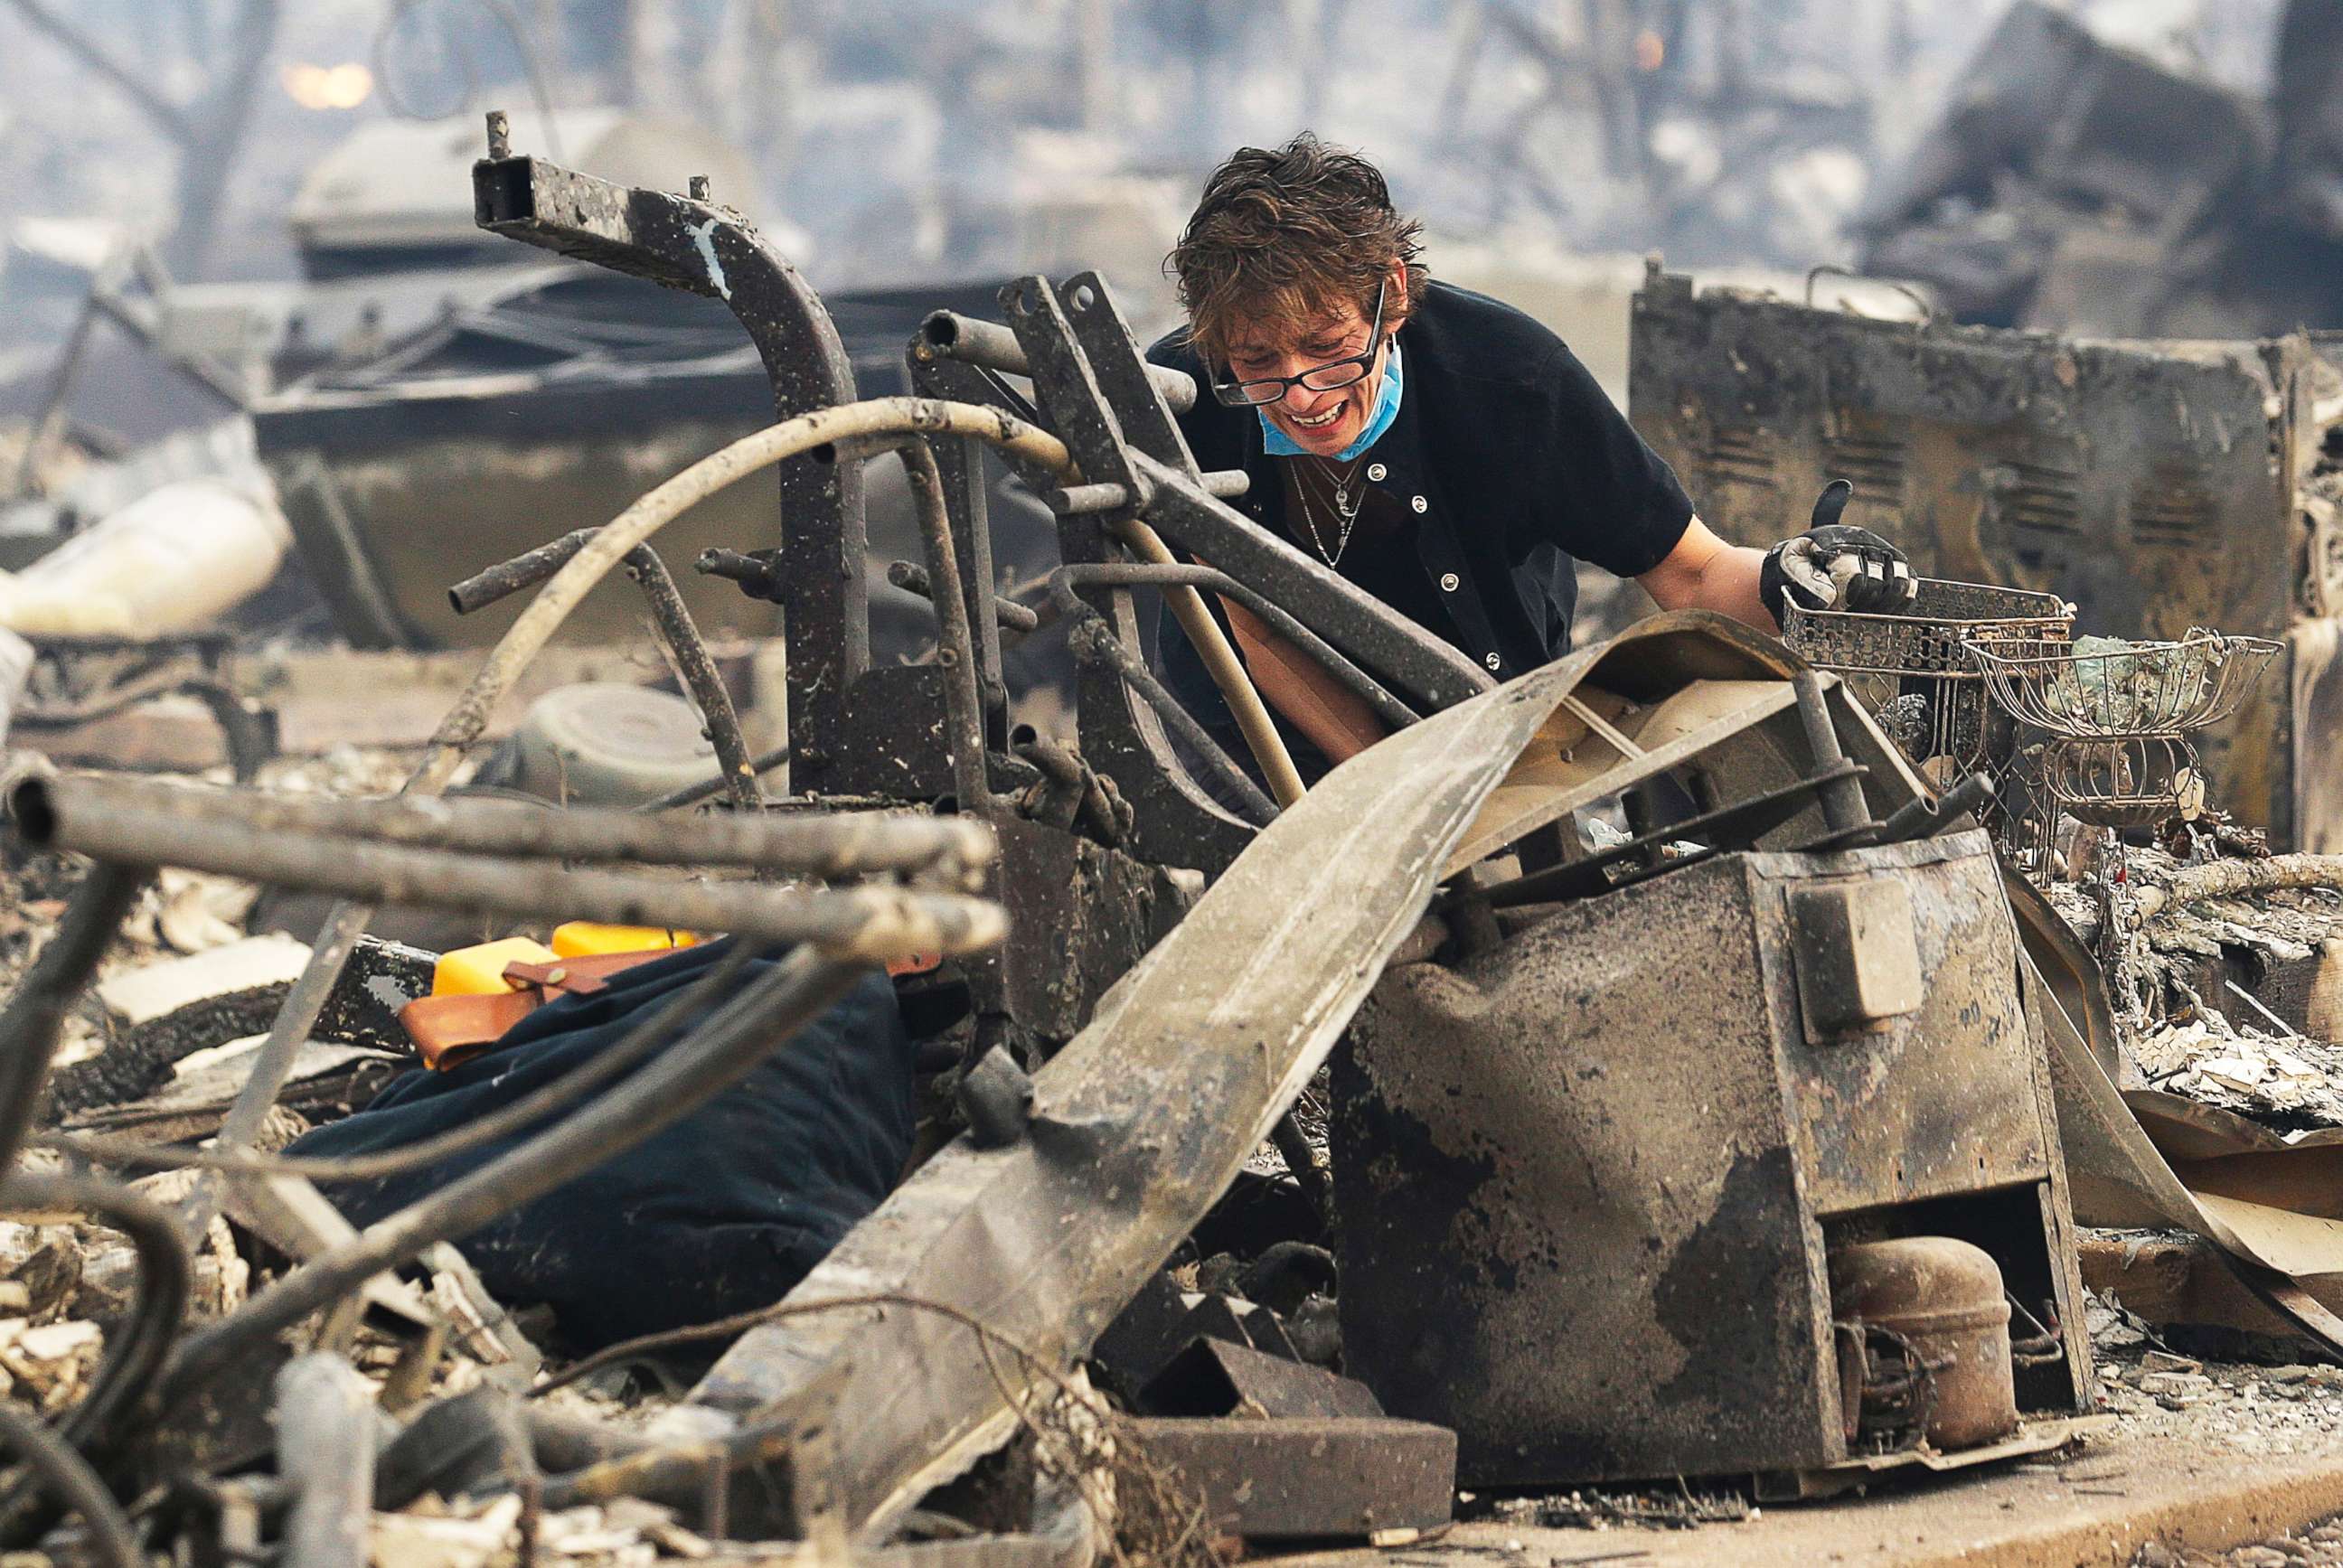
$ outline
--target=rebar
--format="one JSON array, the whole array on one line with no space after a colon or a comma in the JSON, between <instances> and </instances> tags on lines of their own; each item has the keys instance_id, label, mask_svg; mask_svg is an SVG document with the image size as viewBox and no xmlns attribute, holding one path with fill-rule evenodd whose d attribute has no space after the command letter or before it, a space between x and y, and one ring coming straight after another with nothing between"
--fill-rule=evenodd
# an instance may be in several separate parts
<instances>
[{"instance_id":1,"label":"rebar","mask_svg":"<svg viewBox=\"0 0 2343 1568\"><path fill-rule=\"evenodd\" d=\"M232 820L262 833L326 836L497 856L679 866L738 866L821 878L870 874L964 873L990 863L998 849L990 829L979 821L918 814L717 815L665 820L629 810L541 807L501 799L394 797L363 799L159 784L95 773L65 773L21 780L6 798L10 813L30 841L77 837L83 826L122 814L205 823Z\"/></svg>"},{"instance_id":2,"label":"rebar","mask_svg":"<svg viewBox=\"0 0 2343 1568\"><path fill-rule=\"evenodd\" d=\"M1305 789L1283 740L1237 651L1195 588L1175 586L1163 589L1165 603L1221 692L1280 809L1299 800ZM1116 530L1128 548L1146 564L1167 566L1182 564L1159 534L1143 521L1130 519Z\"/></svg>"},{"instance_id":3,"label":"rebar","mask_svg":"<svg viewBox=\"0 0 2343 1568\"><path fill-rule=\"evenodd\" d=\"M895 587L932 602L934 595L927 569L916 562L890 561L887 573L888 581ZM1006 598L995 598L994 603L996 620L1001 629L1022 634L1033 632L1041 624L1034 610Z\"/></svg>"},{"instance_id":4,"label":"rebar","mask_svg":"<svg viewBox=\"0 0 2343 1568\"><path fill-rule=\"evenodd\" d=\"M668 568L657 552L648 544L638 546L625 557L625 568L643 590L655 625L699 712L737 809L755 813L763 805L755 767L729 690Z\"/></svg>"},{"instance_id":5,"label":"rebar","mask_svg":"<svg viewBox=\"0 0 2343 1568\"><path fill-rule=\"evenodd\" d=\"M661 813L698 804L727 790L729 779L719 774L695 784L684 786L632 808L635 812L647 815ZM791 748L785 743L752 759L751 766L759 778L789 759Z\"/></svg>"}]
</instances>

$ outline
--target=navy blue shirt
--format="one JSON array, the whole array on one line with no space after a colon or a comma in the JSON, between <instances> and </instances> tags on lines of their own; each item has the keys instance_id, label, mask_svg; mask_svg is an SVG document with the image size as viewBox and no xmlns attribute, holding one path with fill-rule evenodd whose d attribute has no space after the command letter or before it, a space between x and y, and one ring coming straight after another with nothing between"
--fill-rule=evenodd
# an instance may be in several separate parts
<instances>
[{"instance_id":1,"label":"navy blue shirt","mask_svg":"<svg viewBox=\"0 0 2343 1568\"><path fill-rule=\"evenodd\" d=\"M1399 336L1404 354L1404 393L1393 426L1363 454L1366 481L1413 513L1413 565L1445 615L1413 618L1504 680L1566 653L1576 594L1574 562L1583 559L1624 578L1655 568L1681 540L1694 510L1671 467L1639 437L1560 337L1523 313L1489 297L1433 281ZM1233 506L1290 540L1279 459L1266 455L1257 412L1219 405L1208 385L1224 367L1205 366L1182 332L1155 344L1148 357L1198 377L1201 397L1179 424L1202 469L1244 468L1252 487ZM1159 645L1167 684L1241 762L1249 762L1229 713L1198 658L1166 616ZM1389 560L1354 559L1355 546L1336 569L1403 611L1409 605L1375 583ZM1323 769L1323 760L1288 731L1305 774Z\"/></svg>"}]
</instances>

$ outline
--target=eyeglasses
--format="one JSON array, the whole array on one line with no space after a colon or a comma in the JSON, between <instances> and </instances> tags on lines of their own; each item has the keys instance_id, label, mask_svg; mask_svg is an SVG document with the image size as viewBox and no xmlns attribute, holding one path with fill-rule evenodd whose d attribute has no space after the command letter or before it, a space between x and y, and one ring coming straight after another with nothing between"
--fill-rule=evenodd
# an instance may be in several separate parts
<instances>
[{"instance_id":1,"label":"eyeglasses","mask_svg":"<svg viewBox=\"0 0 2343 1568\"><path fill-rule=\"evenodd\" d=\"M1380 330L1388 280L1378 287L1366 347L1359 354L1311 367L1296 376L1238 381L1216 381L1212 387L1216 400L1227 407L1252 407L1270 405L1282 400L1294 386L1319 392L1337 390L1363 379L1370 372L1383 337Z\"/></svg>"}]
</instances>

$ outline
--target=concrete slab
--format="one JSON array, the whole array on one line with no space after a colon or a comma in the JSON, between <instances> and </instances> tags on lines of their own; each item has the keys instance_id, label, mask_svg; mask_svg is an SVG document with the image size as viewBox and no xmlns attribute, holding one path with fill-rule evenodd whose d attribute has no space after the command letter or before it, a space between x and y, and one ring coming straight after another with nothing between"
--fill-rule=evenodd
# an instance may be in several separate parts
<instances>
[{"instance_id":1,"label":"concrete slab","mask_svg":"<svg viewBox=\"0 0 2343 1568\"><path fill-rule=\"evenodd\" d=\"M2313 1450L2279 1455L2203 1432L2117 1432L2093 1436L2079 1452L1994 1469L1875 1487L1869 1495L1765 1507L1751 1520L1687 1531L1544 1529L1486 1523L1458 1525L1433 1540L1386 1550L1358 1550L1278 1559L1282 1568L1559 1568L1606 1561L1632 1568L1811 1568L1825 1564L1993 1564L1996 1568L2120 1568L2147 1541L2209 1550L2263 1541L2343 1510L2343 1432Z\"/></svg>"}]
</instances>

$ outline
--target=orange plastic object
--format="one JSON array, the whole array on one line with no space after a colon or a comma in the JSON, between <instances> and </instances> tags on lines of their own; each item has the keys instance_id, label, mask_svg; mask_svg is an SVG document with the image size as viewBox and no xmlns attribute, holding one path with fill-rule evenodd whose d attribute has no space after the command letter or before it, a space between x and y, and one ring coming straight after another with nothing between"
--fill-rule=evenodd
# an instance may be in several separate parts
<instances>
[{"instance_id":1,"label":"orange plastic object","mask_svg":"<svg viewBox=\"0 0 2343 1568\"><path fill-rule=\"evenodd\" d=\"M560 955L545 945L528 938L510 938L443 953L435 965L433 996L496 994L513 990L503 976L506 967L513 962L541 963L555 961Z\"/></svg>"},{"instance_id":2,"label":"orange plastic object","mask_svg":"<svg viewBox=\"0 0 2343 1568\"><path fill-rule=\"evenodd\" d=\"M573 921L562 924L554 930L550 939L553 954L564 959L614 953L634 953L655 950L682 949L697 945L702 939L698 933L658 928Z\"/></svg>"}]
</instances>

